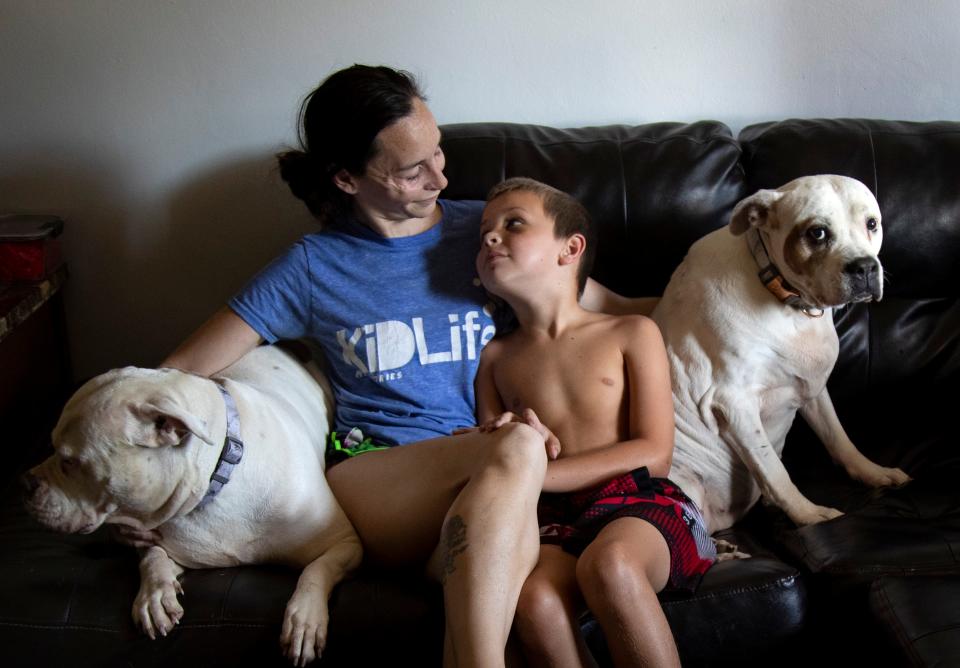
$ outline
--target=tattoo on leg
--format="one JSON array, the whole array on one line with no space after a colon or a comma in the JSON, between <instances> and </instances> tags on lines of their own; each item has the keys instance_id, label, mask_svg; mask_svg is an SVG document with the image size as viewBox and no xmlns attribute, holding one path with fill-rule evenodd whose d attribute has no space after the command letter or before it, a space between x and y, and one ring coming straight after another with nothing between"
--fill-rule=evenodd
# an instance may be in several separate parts
<instances>
[{"instance_id":1,"label":"tattoo on leg","mask_svg":"<svg viewBox=\"0 0 960 668\"><path fill-rule=\"evenodd\" d=\"M441 575L441 584L446 584L447 576L452 575L455 570L454 558L465 551L468 546L466 539L466 525L461 516L457 515L450 518L444 531L445 554L443 567L443 571Z\"/></svg>"}]
</instances>

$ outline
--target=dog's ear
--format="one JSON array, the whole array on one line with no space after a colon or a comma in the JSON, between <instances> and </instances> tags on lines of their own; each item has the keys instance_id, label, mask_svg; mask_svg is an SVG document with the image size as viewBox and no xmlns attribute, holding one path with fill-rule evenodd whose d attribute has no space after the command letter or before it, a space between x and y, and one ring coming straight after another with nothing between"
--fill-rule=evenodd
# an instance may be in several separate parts
<instances>
[{"instance_id":1,"label":"dog's ear","mask_svg":"<svg viewBox=\"0 0 960 668\"><path fill-rule=\"evenodd\" d=\"M758 227L766 223L769 217L771 206L783 196L782 192L775 190L760 190L755 194L740 201L735 207L731 215L730 230L734 235L740 235L746 232L750 227Z\"/></svg>"},{"instance_id":2,"label":"dog's ear","mask_svg":"<svg viewBox=\"0 0 960 668\"><path fill-rule=\"evenodd\" d=\"M194 434L208 444L214 444L206 423L168 397L159 397L140 404L130 404L130 410L138 420L140 428L134 438L134 442L143 447L162 447L178 445L190 434Z\"/></svg>"}]
</instances>

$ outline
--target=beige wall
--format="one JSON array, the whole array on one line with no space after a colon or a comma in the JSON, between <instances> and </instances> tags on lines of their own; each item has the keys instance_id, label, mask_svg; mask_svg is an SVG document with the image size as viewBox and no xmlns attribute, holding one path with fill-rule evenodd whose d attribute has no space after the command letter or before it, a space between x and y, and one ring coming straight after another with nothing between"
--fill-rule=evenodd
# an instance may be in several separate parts
<instances>
[{"instance_id":1,"label":"beige wall","mask_svg":"<svg viewBox=\"0 0 960 668\"><path fill-rule=\"evenodd\" d=\"M253 272L311 225L272 171L271 154L294 139L295 114L301 97L331 70L356 62L386 63L412 70L422 78L439 122L506 120L563 126L715 118L736 130L751 122L795 116L860 116L922 120L960 117L960 3L952 1L796 0L628 0L528 2L485 0L481 2L337 0L0 0L0 212L55 212L67 220L66 249L73 272L67 295L76 372L80 378L123 364L152 365L230 295Z\"/></svg>"}]
</instances>

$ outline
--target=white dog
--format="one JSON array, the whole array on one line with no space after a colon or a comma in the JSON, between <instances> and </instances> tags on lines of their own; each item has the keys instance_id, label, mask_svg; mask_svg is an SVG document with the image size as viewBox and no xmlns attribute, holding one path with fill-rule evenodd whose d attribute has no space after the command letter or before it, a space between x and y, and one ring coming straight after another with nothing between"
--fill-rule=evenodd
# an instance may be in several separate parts
<instances>
[{"instance_id":1,"label":"white dog","mask_svg":"<svg viewBox=\"0 0 960 668\"><path fill-rule=\"evenodd\" d=\"M800 493L780 460L785 438L798 409L834 458L851 477L872 486L898 485L910 480L903 471L874 464L857 450L841 427L825 385L837 358L839 346L830 309L853 302L878 300L882 297L883 271L877 256L882 238L880 207L867 187L855 179L829 175L798 178L777 190L762 190L736 205L729 225L696 241L674 274L653 315L663 334L671 365L676 425L675 451L670 475L701 508L711 533L728 527L745 514L760 496L779 507L799 526L840 516L840 511L814 504Z\"/></svg>"},{"instance_id":2,"label":"white dog","mask_svg":"<svg viewBox=\"0 0 960 668\"><path fill-rule=\"evenodd\" d=\"M89 533L104 524L126 525L141 531L159 529L159 544L141 551L141 586L133 606L134 621L151 637L168 633L182 616L178 578L185 568L221 567L268 562L281 563L304 569L286 609L281 640L288 658L302 666L319 656L325 643L328 617L327 604L331 589L362 560L360 540L330 491L324 476L324 438L328 430L329 396L300 363L278 348L266 346L254 350L212 380L170 369L119 368L88 381L68 402L53 433L55 454L25 475L28 509L42 524L59 531Z\"/></svg>"}]
</instances>

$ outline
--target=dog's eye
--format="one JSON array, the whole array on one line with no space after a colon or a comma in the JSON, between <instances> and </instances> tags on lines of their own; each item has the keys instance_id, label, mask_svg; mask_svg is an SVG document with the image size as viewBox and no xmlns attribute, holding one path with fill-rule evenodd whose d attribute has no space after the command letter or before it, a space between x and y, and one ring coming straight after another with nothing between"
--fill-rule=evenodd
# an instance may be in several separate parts
<instances>
[{"instance_id":1,"label":"dog's eye","mask_svg":"<svg viewBox=\"0 0 960 668\"><path fill-rule=\"evenodd\" d=\"M820 244L826 242L829 238L829 233L826 227L820 226L814 226L807 230L806 234L809 239L815 243Z\"/></svg>"},{"instance_id":2,"label":"dog's eye","mask_svg":"<svg viewBox=\"0 0 960 668\"><path fill-rule=\"evenodd\" d=\"M66 475L77 468L78 462L74 459L62 458L60 462L60 467L62 472Z\"/></svg>"},{"instance_id":3,"label":"dog's eye","mask_svg":"<svg viewBox=\"0 0 960 668\"><path fill-rule=\"evenodd\" d=\"M875 218L869 218L866 222L866 226L868 231L872 232L876 231L879 227L879 221Z\"/></svg>"}]
</instances>

